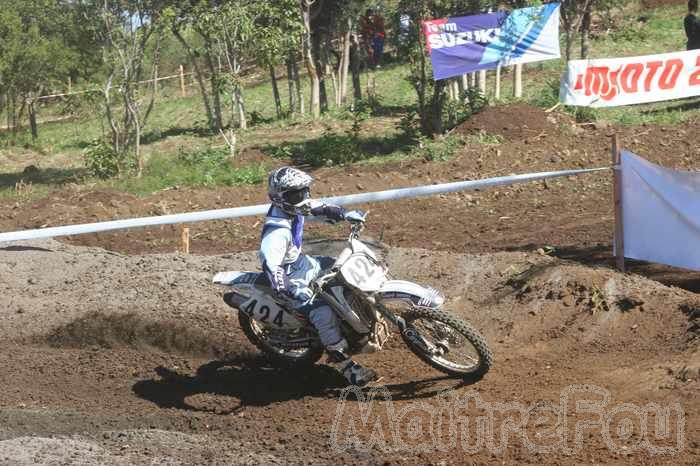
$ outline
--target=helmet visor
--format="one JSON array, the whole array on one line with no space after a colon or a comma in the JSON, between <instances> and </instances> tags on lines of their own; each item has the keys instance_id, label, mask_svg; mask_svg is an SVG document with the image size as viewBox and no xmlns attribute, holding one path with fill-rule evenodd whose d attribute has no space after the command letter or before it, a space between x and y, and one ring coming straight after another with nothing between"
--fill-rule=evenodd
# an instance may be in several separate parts
<instances>
[{"instance_id":1,"label":"helmet visor","mask_svg":"<svg viewBox=\"0 0 700 466\"><path fill-rule=\"evenodd\" d=\"M285 202L291 205L297 205L310 197L310 192L308 187L297 190L289 191L283 194L283 199L284 197Z\"/></svg>"}]
</instances>

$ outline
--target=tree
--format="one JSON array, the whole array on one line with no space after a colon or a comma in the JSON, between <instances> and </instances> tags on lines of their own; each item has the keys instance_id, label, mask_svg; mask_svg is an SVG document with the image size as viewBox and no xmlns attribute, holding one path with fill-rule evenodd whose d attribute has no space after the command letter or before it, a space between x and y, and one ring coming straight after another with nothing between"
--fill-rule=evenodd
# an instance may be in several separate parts
<instances>
[{"instance_id":1,"label":"tree","mask_svg":"<svg viewBox=\"0 0 700 466\"><path fill-rule=\"evenodd\" d=\"M103 53L107 75L103 90L105 115L111 131L111 145L117 157L120 174L135 168L137 177L142 175L144 165L140 147L142 133L154 104L156 83L152 82L145 97L138 90L138 82L144 78L145 72L144 66L145 50L152 39L159 43L160 29L160 5L158 1L140 0L104 0L99 10L101 29L99 33L103 46ZM150 69L147 76L153 78L158 61L158 45L156 45Z\"/></svg>"},{"instance_id":2,"label":"tree","mask_svg":"<svg viewBox=\"0 0 700 466\"><path fill-rule=\"evenodd\" d=\"M410 28L404 42L399 45L399 53L409 60L411 72L409 79L417 94L417 112L419 119L421 133L427 136L433 136L445 132L444 109L447 99L446 86L447 80L434 81L431 63L426 53L426 49L420 21L449 16L456 16L477 13L481 10L482 6L488 6L492 2L481 2L477 0L461 1L457 0L399 0L397 11L410 16Z\"/></svg>"},{"instance_id":3,"label":"tree","mask_svg":"<svg viewBox=\"0 0 700 466\"><path fill-rule=\"evenodd\" d=\"M64 2L57 0L38 0L30 2L18 0L6 0L0 12L0 86L0 94L6 95L8 124L16 133L18 120L26 109L33 139L38 138L37 114L36 109L37 99L41 94L55 86L64 83L72 63L76 62L76 53L64 39L63 34L67 26L67 17Z\"/></svg>"},{"instance_id":4,"label":"tree","mask_svg":"<svg viewBox=\"0 0 700 466\"><path fill-rule=\"evenodd\" d=\"M311 19L319 12L322 7L323 2L318 0L299 0L303 22L304 30L302 41L302 55L304 59L311 84L311 96L310 107L313 118L319 118L321 113L320 98L320 76L317 64L317 57L313 54L312 32ZM314 12L314 4L316 4L316 9Z\"/></svg>"},{"instance_id":5,"label":"tree","mask_svg":"<svg viewBox=\"0 0 700 466\"><path fill-rule=\"evenodd\" d=\"M261 67L269 69L277 117L282 118L282 105L275 71L275 67L286 62L288 71L287 76L290 87L290 111L294 112L296 91L294 84L294 71L291 66L296 66L295 53L299 48L303 31L302 19L300 10L297 6L297 0L271 0L258 5L261 10L255 21L256 51L255 55L258 63Z\"/></svg>"},{"instance_id":6,"label":"tree","mask_svg":"<svg viewBox=\"0 0 700 466\"><path fill-rule=\"evenodd\" d=\"M596 13L601 13L605 11L609 11L615 8L622 8L631 1L629 0L560 0L561 6L560 11L565 37L565 56L567 61L571 59L573 46L576 38L576 34L580 33L580 58L584 59L588 58L590 42L590 34L593 17Z\"/></svg>"}]
</instances>

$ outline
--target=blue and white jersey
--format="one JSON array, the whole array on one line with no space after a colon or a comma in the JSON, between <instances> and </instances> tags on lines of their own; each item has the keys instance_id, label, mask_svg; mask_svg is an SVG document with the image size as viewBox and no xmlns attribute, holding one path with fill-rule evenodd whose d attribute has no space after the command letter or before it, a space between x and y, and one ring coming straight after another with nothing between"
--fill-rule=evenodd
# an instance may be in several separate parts
<instances>
[{"instance_id":1,"label":"blue and white jersey","mask_svg":"<svg viewBox=\"0 0 700 466\"><path fill-rule=\"evenodd\" d=\"M302 254L303 232L305 217L299 214L293 216L274 206L269 209L263 228L259 255L263 269L267 273L273 288L279 292L283 292L296 299L303 301L311 297L311 293L307 285L322 271L319 262L312 257ZM325 205L313 200L310 204L310 214L334 222L342 220L345 210L339 207Z\"/></svg>"}]
</instances>

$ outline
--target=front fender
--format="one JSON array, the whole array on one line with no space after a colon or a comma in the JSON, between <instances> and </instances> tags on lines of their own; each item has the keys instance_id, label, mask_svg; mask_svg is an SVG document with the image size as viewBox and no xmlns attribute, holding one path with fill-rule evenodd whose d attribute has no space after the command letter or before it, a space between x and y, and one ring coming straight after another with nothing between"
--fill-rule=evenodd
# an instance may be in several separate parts
<instances>
[{"instance_id":1,"label":"front fender","mask_svg":"<svg viewBox=\"0 0 700 466\"><path fill-rule=\"evenodd\" d=\"M385 282L376 295L381 301L403 301L417 306L435 308L441 307L444 302L444 298L440 292L430 287L425 287L408 281L398 280L390 280Z\"/></svg>"}]
</instances>

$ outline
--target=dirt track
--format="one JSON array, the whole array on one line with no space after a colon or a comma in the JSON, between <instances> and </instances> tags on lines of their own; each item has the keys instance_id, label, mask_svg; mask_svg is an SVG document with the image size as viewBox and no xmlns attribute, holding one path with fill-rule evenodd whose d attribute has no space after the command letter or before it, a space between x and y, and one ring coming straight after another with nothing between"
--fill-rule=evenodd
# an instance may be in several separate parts
<instances>
[{"instance_id":1,"label":"dirt track","mask_svg":"<svg viewBox=\"0 0 700 466\"><path fill-rule=\"evenodd\" d=\"M415 358L395 338L382 353L362 357L384 375L383 386L394 402L343 403L342 379L322 364L310 372L291 374L269 368L243 336L210 279L214 271L259 268L253 251L259 238L259 219L192 225L194 256L173 255L180 234L170 227L74 237L60 242L49 241L0 246L0 372L0 464L136 464L339 463L690 464L700 464L700 302L700 274L635 262L629 275L620 275L610 268L611 209L609 176L601 174L491 190L372 205L368 235L387 243L386 256L395 275L437 287L447 293L451 309L480 328L496 353L495 367L482 381L466 387L445 379ZM419 161L318 170L317 196L527 172L607 165L610 160L606 126L575 126L565 114L547 114L531 107L492 107L459 130L469 134L481 129L507 140L499 146L466 145L456 159L440 163ZM142 199L119 193L66 188L38 201L0 200L1 231L251 204L265 202L261 187L214 190L175 189ZM677 127L641 127L620 129L624 147L669 167L697 170L700 136L691 123ZM639 443L641 422L619 410L650 404L682 408L684 415L669 418L666 440L654 439L654 446L670 446L681 437L680 453L659 456ZM607 395L603 425L612 429L606 438L601 426L586 427L577 444L575 424L597 419L576 401L600 401ZM462 445L455 436L464 431L466 418L494 429L478 437L492 442L476 446L473 432ZM341 238L347 232L341 227L310 226L310 238ZM513 433L502 450L497 433L522 431L538 450ZM650 432L662 424L648 418ZM352 448L353 431L362 442ZM315 246L326 252L327 241Z\"/></svg>"},{"instance_id":2,"label":"dirt track","mask_svg":"<svg viewBox=\"0 0 700 466\"><path fill-rule=\"evenodd\" d=\"M186 464L367 462L372 463L564 463L697 464L700 459L699 343L700 300L695 294L634 276L623 276L605 268L590 268L544 255L516 252L470 255L414 249L389 248L385 255L395 274L439 287L448 292L449 307L481 328L496 352L495 366L485 379L468 387L443 378L412 356L395 337L386 351L363 358L380 371L396 412L404 413L396 438L387 419L388 402L338 404L343 382L325 365L303 374L289 374L267 367L246 341L209 278L216 270L256 268L254 253L199 257L170 255L124 256L108 252L47 241L0 248L0 291L5 298L0 364L0 464ZM607 448L600 429L589 428L579 450L570 433L571 452L532 453L515 435L504 452L488 446L468 455L462 447L448 448L447 419L430 418L425 407L440 407L438 393L451 389L452 396L478 395L484 402L512 402L540 407L559 402L560 395L574 384L590 384L610 392L609 408L626 403L672 405L679 402L686 415L682 450L676 455L657 456L635 449L639 428L615 451ZM362 448L331 449L333 439L345 445L353 432L366 442L376 420L388 443L366 451ZM415 451L418 440L431 439L427 427L431 423L444 429L434 437L446 446L443 451ZM545 413L525 425L530 437L547 433L552 416ZM516 420L512 412L494 420L496 429ZM594 418L583 413L566 417L571 424ZM363 428L360 415L371 405L370 422ZM460 414L476 416L475 408L463 407ZM338 421L337 437L329 436L334 421ZM624 418L615 419L612 427L626 426ZM353 419L358 430L348 430Z\"/></svg>"}]
</instances>

